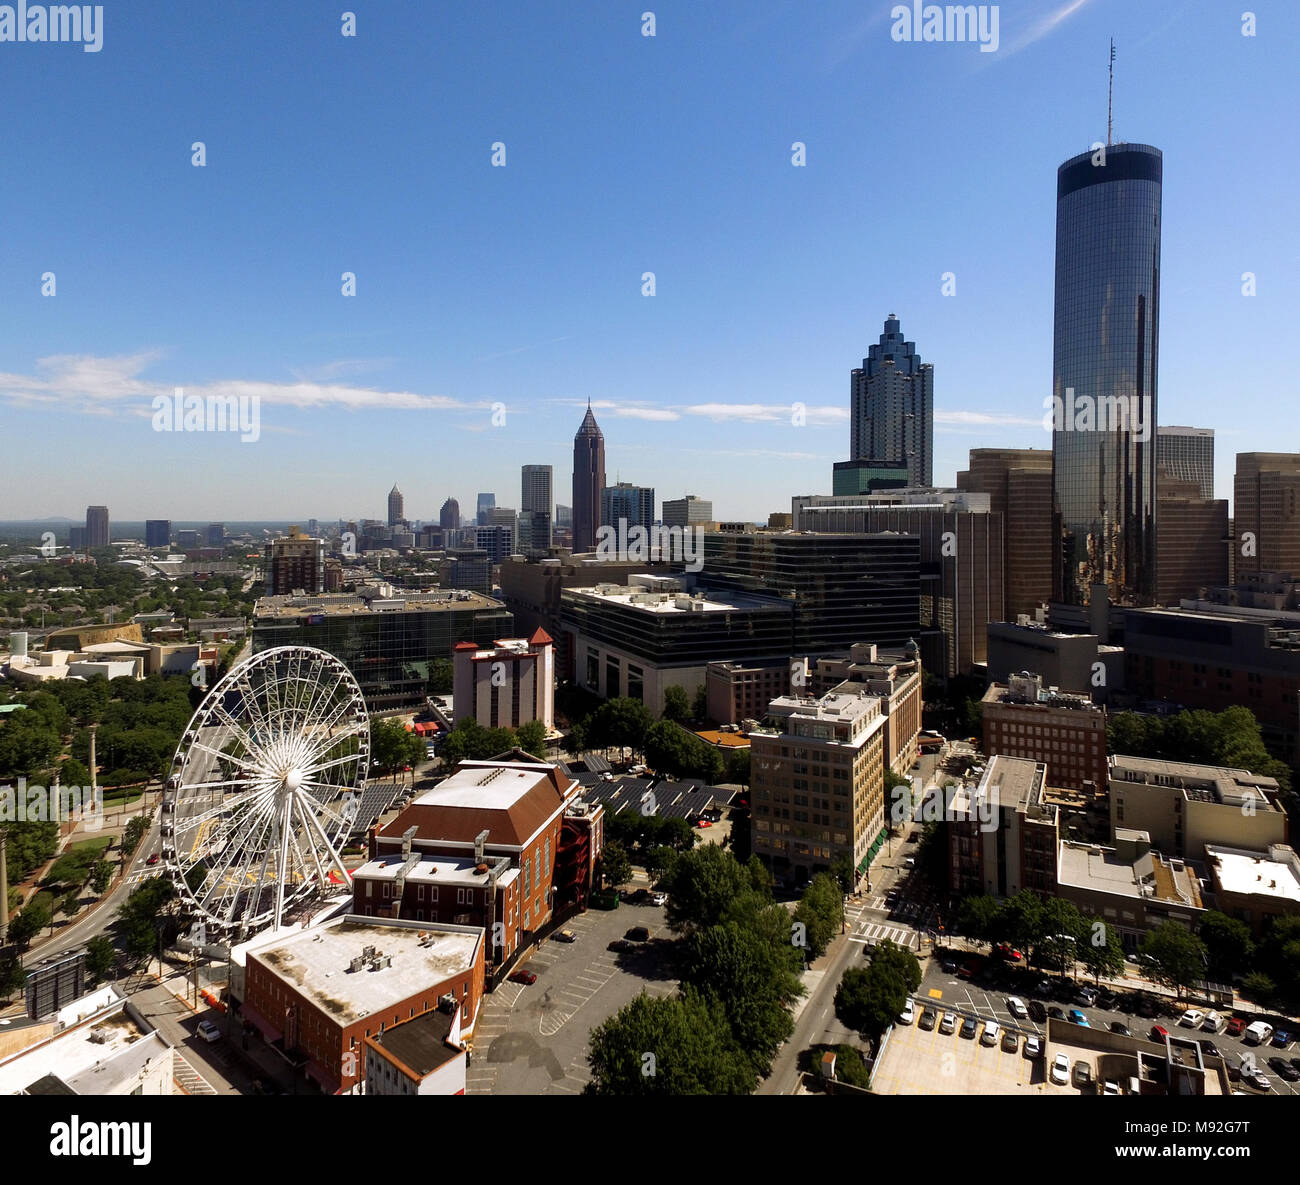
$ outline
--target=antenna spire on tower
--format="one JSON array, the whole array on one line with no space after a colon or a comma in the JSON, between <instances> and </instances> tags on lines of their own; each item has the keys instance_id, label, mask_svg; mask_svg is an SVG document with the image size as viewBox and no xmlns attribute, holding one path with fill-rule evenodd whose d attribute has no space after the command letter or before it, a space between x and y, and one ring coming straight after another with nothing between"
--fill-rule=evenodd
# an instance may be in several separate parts
<instances>
[{"instance_id":1,"label":"antenna spire on tower","mask_svg":"<svg viewBox=\"0 0 1300 1185\"><path fill-rule=\"evenodd\" d=\"M1107 146L1111 146L1112 138L1113 85L1113 66L1115 59L1115 46L1113 36L1110 40L1108 99L1108 119Z\"/></svg>"}]
</instances>

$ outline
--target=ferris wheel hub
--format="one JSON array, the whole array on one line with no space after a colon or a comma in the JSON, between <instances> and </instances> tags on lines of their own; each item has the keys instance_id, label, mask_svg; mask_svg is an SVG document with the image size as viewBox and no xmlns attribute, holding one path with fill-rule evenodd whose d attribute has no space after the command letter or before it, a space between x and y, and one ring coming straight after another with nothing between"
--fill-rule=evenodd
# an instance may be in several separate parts
<instances>
[{"instance_id":1,"label":"ferris wheel hub","mask_svg":"<svg viewBox=\"0 0 1300 1185\"><path fill-rule=\"evenodd\" d=\"M282 782L285 788L290 791L295 791L302 784L303 778L303 772L299 769L295 767L286 771L282 778Z\"/></svg>"}]
</instances>

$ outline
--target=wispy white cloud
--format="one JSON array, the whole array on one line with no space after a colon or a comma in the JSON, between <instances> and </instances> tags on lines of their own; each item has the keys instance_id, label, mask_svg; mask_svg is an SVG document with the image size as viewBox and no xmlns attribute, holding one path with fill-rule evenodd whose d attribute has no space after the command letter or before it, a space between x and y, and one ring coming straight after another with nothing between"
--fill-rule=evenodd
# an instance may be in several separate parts
<instances>
[{"instance_id":1,"label":"wispy white cloud","mask_svg":"<svg viewBox=\"0 0 1300 1185\"><path fill-rule=\"evenodd\" d=\"M715 421L768 422L791 424L796 410L795 404L738 404L712 402L687 406L682 409L685 414L708 418ZM848 420L848 409L839 406L803 406L802 415L805 423L814 427Z\"/></svg>"},{"instance_id":2,"label":"wispy white cloud","mask_svg":"<svg viewBox=\"0 0 1300 1185\"><path fill-rule=\"evenodd\" d=\"M1023 417L999 413L989 413L976 411L936 409L933 417L936 427L973 427L977 426L1024 427L1041 427L1043 423L1043 416Z\"/></svg>"},{"instance_id":3,"label":"wispy white cloud","mask_svg":"<svg viewBox=\"0 0 1300 1185\"><path fill-rule=\"evenodd\" d=\"M565 335L542 342L521 346L473 359L473 362L478 363L496 360L560 343L571 339L572 335Z\"/></svg>"},{"instance_id":4,"label":"wispy white cloud","mask_svg":"<svg viewBox=\"0 0 1300 1185\"><path fill-rule=\"evenodd\" d=\"M985 58L985 64L991 64L998 60L1003 60L1031 46L1051 34L1064 22L1085 6L1090 0L1066 0L1066 2L1050 12L1044 14L1025 29L1021 34L999 49L997 53L981 56Z\"/></svg>"}]
</instances>

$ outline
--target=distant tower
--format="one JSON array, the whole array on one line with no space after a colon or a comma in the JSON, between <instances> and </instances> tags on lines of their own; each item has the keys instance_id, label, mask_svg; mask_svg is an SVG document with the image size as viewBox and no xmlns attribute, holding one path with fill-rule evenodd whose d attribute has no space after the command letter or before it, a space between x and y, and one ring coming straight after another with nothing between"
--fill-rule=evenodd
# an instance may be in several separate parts
<instances>
[{"instance_id":1,"label":"distant tower","mask_svg":"<svg viewBox=\"0 0 1300 1185\"><path fill-rule=\"evenodd\" d=\"M862 366L851 371L851 433L850 460L877 459L907 467L909 485L927 487L932 485L933 449L933 365L922 363L913 343L905 341L898 318L891 312L877 343L870 346Z\"/></svg>"},{"instance_id":2,"label":"distant tower","mask_svg":"<svg viewBox=\"0 0 1300 1185\"><path fill-rule=\"evenodd\" d=\"M89 506L86 513L86 545L87 549L104 548L109 547L110 525L110 520L108 508L104 506Z\"/></svg>"},{"instance_id":3,"label":"distant tower","mask_svg":"<svg viewBox=\"0 0 1300 1185\"><path fill-rule=\"evenodd\" d=\"M575 553L593 551L596 544L596 533L600 526L601 494L605 486L605 452L603 435L596 422L589 403L585 416L574 440L573 481L573 549Z\"/></svg>"},{"instance_id":4,"label":"distant tower","mask_svg":"<svg viewBox=\"0 0 1300 1185\"><path fill-rule=\"evenodd\" d=\"M551 465L529 464L522 467L522 475L520 529L520 544L526 551L543 552L550 546L552 541L553 509L553 471Z\"/></svg>"},{"instance_id":5,"label":"distant tower","mask_svg":"<svg viewBox=\"0 0 1300 1185\"><path fill-rule=\"evenodd\" d=\"M404 501L403 496L395 483L389 494L387 502L388 508L388 523L389 527L404 524Z\"/></svg>"},{"instance_id":6,"label":"distant tower","mask_svg":"<svg viewBox=\"0 0 1300 1185\"><path fill-rule=\"evenodd\" d=\"M460 524L460 513L458 501L453 497L449 497L444 503L440 511L440 526L444 531L457 529Z\"/></svg>"}]
</instances>

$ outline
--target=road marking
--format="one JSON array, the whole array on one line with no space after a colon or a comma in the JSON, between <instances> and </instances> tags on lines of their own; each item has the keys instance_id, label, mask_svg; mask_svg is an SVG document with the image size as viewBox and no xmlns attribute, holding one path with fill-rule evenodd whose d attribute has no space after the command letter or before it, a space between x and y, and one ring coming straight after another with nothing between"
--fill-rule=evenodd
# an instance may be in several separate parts
<instances>
[{"instance_id":1,"label":"road marking","mask_svg":"<svg viewBox=\"0 0 1300 1185\"><path fill-rule=\"evenodd\" d=\"M220 1093L198 1073L179 1051L174 1050L174 1070L173 1077L175 1085L179 1087L181 1092L188 1095L216 1095Z\"/></svg>"}]
</instances>

